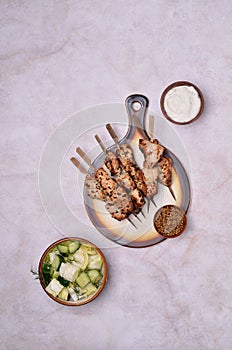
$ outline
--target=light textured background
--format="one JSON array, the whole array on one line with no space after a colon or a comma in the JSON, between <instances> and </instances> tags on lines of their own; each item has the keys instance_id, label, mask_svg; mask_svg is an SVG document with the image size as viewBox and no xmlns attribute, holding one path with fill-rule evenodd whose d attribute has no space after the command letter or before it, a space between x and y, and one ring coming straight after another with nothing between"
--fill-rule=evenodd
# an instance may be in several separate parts
<instances>
[{"instance_id":1,"label":"light textured background","mask_svg":"<svg viewBox=\"0 0 232 350\"><path fill-rule=\"evenodd\" d=\"M231 229L231 193L232 185L231 142L232 26L232 1L119 1L36 1L0 0L0 48L1 170L1 208L0 212L1 240L0 250L1 264L0 348L5 350L38 349L97 349L136 349L193 350L198 349L228 350L232 348L232 328ZM191 162L193 198L189 215L189 225L186 234L174 240L166 241L159 245L138 250L119 247L104 250L109 266L110 277L104 292L93 302L81 308L65 308L48 299L30 273L30 265L36 265L44 249L60 236L48 219L41 205L37 181L39 161L45 142L56 126L68 116L90 105L112 102L121 102L131 93L139 92L149 97L152 109L158 110L160 94L169 83L182 79L192 81L202 89L205 97L205 114L191 126L175 127L187 150Z\"/></svg>"}]
</instances>

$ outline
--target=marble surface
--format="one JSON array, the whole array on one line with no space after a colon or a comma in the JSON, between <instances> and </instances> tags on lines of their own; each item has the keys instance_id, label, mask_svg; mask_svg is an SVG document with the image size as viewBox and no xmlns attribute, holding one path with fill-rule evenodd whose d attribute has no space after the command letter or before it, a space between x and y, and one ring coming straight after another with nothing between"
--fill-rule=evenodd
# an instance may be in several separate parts
<instances>
[{"instance_id":1,"label":"marble surface","mask_svg":"<svg viewBox=\"0 0 232 350\"><path fill-rule=\"evenodd\" d=\"M193 350L198 349L229 350L232 346L232 292L231 265L232 261L231 208L232 170L230 149L232 145L231 138L232 29L231 25L232 9L231 1L113 1L12 1L0 1L1 31L0 44L1 176L1 201L0 218L2 242L0 246L1 262L1 307L0 347L5 350L46 349L50 346L54 349L158 349L171 350L178 349ZM115 245L103 248L109 267L109 280L102 294L93 302L83 307L71 308L60 306L48 298L37 281L31 276L30 268L37 265L42 253L49 244L65 235L54 227L43 209L38 188L38 173L40 158L46 142L54 130L64 119L89 106L98 104L124 101L125 97L133 93L142 93L150 99L151 109L159 113L159 98L164 88L175 80L189 80L200 87L205 97L205 111L202 117L190 126L172 126L183 142L190 161L193 198L188 216L188 228L184 235L149 248L131 249Z\"/></svg>"}]
</instances>

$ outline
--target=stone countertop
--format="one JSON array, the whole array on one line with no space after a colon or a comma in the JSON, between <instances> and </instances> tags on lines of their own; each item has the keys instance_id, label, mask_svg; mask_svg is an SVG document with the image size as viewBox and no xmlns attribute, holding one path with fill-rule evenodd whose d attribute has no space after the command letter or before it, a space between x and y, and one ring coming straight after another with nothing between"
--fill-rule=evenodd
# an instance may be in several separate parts
<instances>
[{"instance_id":1,"label":"stone countertop","mask_svg":"<svg viewBox=\"0 0 232 350\"><path fill-rule=\"evenodd\" d=\"M232 346L232 331L231 226L231 191L232 187L231 138L232 29L231 25L232 5L230 1L132 1L50 1L0 1L1 26L0 65L1 86L0 90L1 128L1 208L0 215L2 242L0 246L1 262L1 326L0 330L1 348L5 350L46 349L50 346L54 349L114 349L144 349L229 350ZM59 305L48 298L30 272L31 266L37 266L42 253L49 244L65 235L52 224L42 207L38 185L39 162L46 142L57 126L66 118L87 107L104 103L123 102L126 96L139 92L149 97L151 109L159 113L159 98L165 87L175 80L189 80L199 86L205 96L205 112L198 121L188 126L171 126L184 144L191 166L192 201L188 215L188 228L181 237L147 248L131 249L117 245L103 248L109 267L109 280L104 290L96 300L82 307L70 308Z\"/></svg>"}]
</instances>

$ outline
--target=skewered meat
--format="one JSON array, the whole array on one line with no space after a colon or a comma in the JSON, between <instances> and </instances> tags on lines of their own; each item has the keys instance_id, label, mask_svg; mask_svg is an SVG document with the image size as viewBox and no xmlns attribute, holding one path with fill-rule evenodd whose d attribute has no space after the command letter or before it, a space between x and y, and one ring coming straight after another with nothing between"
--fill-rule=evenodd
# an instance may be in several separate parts
<instances>
[{"instance_id":1,"label":"skewered meat","mask_svg":"<svg viewBox=\"0 0 232 350\"><path fill-rule=\"evenodd\" d=\"M116 178L116 181L124 188L129 192L135 189L136 187L136 185L131 176L126 172L123 173Z\"/></svg>"},{"instance_id":2,"label":"skewered meat","mask_svg":"<svg viewBox=\"0 0 232 350\"><path fill-rule=\"evenodd\" d=\"M137 188L136 188L130 192L130 194L132 201L134 204L136 209L134 211L135 213L139 213L142 207L144 206L145 202L144 198L141 191Z\"/></svg>"},{"instance_id":3,"label":"skewered meat","mask_svg":"<svg viewBox=\"0 0 232 350\"><path fill-rule=\"evenodd\" d=\"M104 163L107 168L112 176L119 176L122 172L122 168L121 168L119 160L115 153L110 151L107 151L105 155L105 159Z\"/></svg>"},{"instance_id":4,"label":"skewered meat","mask_svg":"<svg viewBox=\"0 0 232 350\"><path fill-rule=\"evenodd\" d=\"M136 164L136 168L134 171L135 175L134 178L126 171L122 172L122 169L119 163L119 165L121 172L118 169L114 180L127 191L131 198L134 204L134 208L133 213L139 213L139 212L145 203L143 196L143 194L140 190L146 191L146 188L144 188L142 180L143 180L143 175L139 169ZM128 144L120 146L118 150L118 156L113 153L109 151L105 151L106 157L110 164L116 158L121 154L123 160L129 160L130 164L130 169L134 166L135 162L132 149ZM125 154L128 158L124 158ZM106 164L106 160L104 163Z\"/></svg>"},{"instance_id":5,"label":"skewered meat","mask_svg":"<svg viewBox=\"0 0 232 350\"><path fill-rule=\"evenodd\" d=\"M129 171L129 173L133 179L135 183L137 188L142 192L145 197L146 197L147 193L147 187L145 181L143 172L139 167L137 164L131 164L128 173Z\"/></svg>"},{"instance_id":6,"label":"skewered meat","mask_svg":"<svg viewBox=\"0 0 232 350\"><path fill-rule=\"evenodd\" d=\"M125 172L129 172L130 170L131 165L136 164L131 146L128 144L122 144L121 146L120 144L116 152L116 153Z\"/></svg>"},{"instance_id":7,"label":"skewered meat","mask_svg":"<svg viewBox=\"0 0 232 350\"><path fill-rule=\"evenodd\" d=\"M96 186L99 189L101 189L105 196L106 208L110 213L112 217L120 221L124 219L130 215L134 211L134 207L133 203L131 199L123 188L117 184L116 180L111 178L105 170L101 167L95 172Z\"/></svg>"},{"instance_id":8,"label":"skewered meat","mask_svg":"<svg viewBox=\"0 0 232 350\"><path fill-rule=\"evenodd\" d=\"M97 187L97 183L94 175L87 174L85 180L85 184L87 191L88 196L89 196L94 199L98 199L102 201L105 201L106 197L102 190L102 189Z\"/></svg>"},{"instance_id":9,"label":"skewered meat","mask_svg":"<svg viewBox=\"0 0 232 350\"><path fill-rule=\"evenodd\" d=\"M160 161L157 163L158 173L159 171L158 177L158 181L164 185L168 187L170 187L172 183L172 160L173 159L169 158L162 157Z\"/></svg>"},{"instance_id":10,"label":"skewered meat","mask_svg":"<svg viewBox=\"0 0 232 350\"><path fill-rule=\"evenodd\" d=\"M108 131L113 139L117 147L116 154L119 159L123 169L126 172L131 176L135 183L138 190L142 191L142 194L146 196L146 185L144 181L143 171L139 168L135 161L133 151L130 145L126 143L120 145L118 141L118 138L116 134L110 124L107 124L106 127Z\"/></svg>"},{"instance_id":11,"label":"skewered meat","mask_svg":"<svg viewBox=\"0 0 232 350\"><path fill-rule=\"evenodd\" d=\"M114 192L112 196L107 199L106 208L111 214L112 217L120 221L126 218L127 217L133 212L134 208L133 204L131 200L125 190L120 186L118 186L116 191Z\"/></svg>"},{"instance_id":12,"label":"skewered meat","mask_svg":"<svg viewBox=\"0 0 232 350\"><path fill-rule=\"evenodd\" d=\"M145 160L143 165L145 169L146 168L151 168L155 167L158 162L161 158L165 149L164 147L160 145L157 139L152 140L140 139L139 140L139 147L142 152L144 155Z\"/></svg>"},{"instance_id":13,"label":"skewered meat","mask_svg":"<svg viewBox=\"0 0 232 350\"><path fill-rule=\"evenodd\" d=\"M97 182L97 188L102 189L105 195L110 196L113 194L117 187L117 184L114 179L113 180L101 166L95 173L95 178Z\"/></svg>"},{"instance_id":14,"label":"skewered meat","mask_svg":"<svg viewBox=\"0 0 232 350\"><path fill-rule=\"evenodd\" d=\"M119 146L116 152L116 153L125 172L129 174L132 178L137 188L141 191L144 196L146 196L147 191L145 182L144 181L144 176L142 171L139 167L135 161L132 148L129 144L123 144Z\"/></svg>"},{"instance_id":15,"label":"skewered meat","mask_svg":"<svg viewBox=\"0 0 232 350\"><path fill-rule=\"evenodd\" d=\"M131 198L134 205L134 208L133 213L139 213L142 207L144 206L145 202L142 192L137 188L134 181L133 181L131 176L127 173L123 173L120 177L120 179L117 179L118 183L121 183L121 185L128 193Z\"/></svg>"},{"instance_id":16,"label":"skewered meat","mask_svg":"<svg viewBox=\"0 0 232 350\"><path fill-rule=\"evenodd\" d=\"M135 161L132 148L131 147L129 144L123 144L119 146L116 152L117 157L119 158L121 163L124 169L124 161L125 163L125 167L128 164L134 164L135 162ZM126 168L125 171L127 171Z\"/></svg>"},{"instance_id":17,"label":"skewered meat","mask_svg":"<svg viewBox=\"0 0 232 350\"><path fill-rule=\"evenodd\" d=\"M151 199L153 195L157 192L157 170L158 172L158 181L164 185L168 187L174 199L176 198L171 187L172 181L172 162L171 158L165 158L163 155L165 148L159 144L158 139L151 140L139 139L139 147L143 154L145 159L143 165L144 166L143 170L147 187L147 197ZM149 173L149 168L151 170Z\"/></svg>"},{"instance_id":18,"label":"skewered meat","mask_svg":"<svg viewBox=\"0 0 232 350\"><path fill-rule=\"evenodd\" d=\"M117 219L115 220L121 221L128 217L129 215L125 213L122 212L122 207L118 202L111 199L110 198L107 202L105 207L107 211L111 214L112 218Z\"/></svg>"},{"instance_id":19,"label":"skewered meat","mask_svg":"<svg viewBox=\"0 0 232 350\"><path fill-rule=\"evenodd\" d=\"M147 198L150 199L157 193L158 187L158 175L159 173L157 168L155 167L153 168L144 168L142 169L144 176L145 182L147 186Z\"/></svg>"},{"instance_id":20,"label":"skewered meat","mask_svg":"<svg viewBox=\"0 0 232 350\"><path fill-rule=\"evenodd\" d=\"M137 187L135 182L130 175L131 174L124 172L126 173L122 173L116 180L128 193L131 197L132 201L134 204L134 213L139 213L142 207L144 206L145 202L144 197L143 199L143 194L139 188Z\"/></svg>"}]
</instances>

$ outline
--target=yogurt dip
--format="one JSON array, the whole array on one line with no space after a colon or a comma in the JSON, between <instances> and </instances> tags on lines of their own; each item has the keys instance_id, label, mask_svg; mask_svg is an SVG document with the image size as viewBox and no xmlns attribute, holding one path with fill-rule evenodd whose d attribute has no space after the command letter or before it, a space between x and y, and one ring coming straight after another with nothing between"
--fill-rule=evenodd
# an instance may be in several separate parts
<instances>
[{"instance_id":1,"label":"yogurt dip","mask_svg":"<svg viewBox=\"0 0 232 350\"><path fill-rule=\"evenodd\" d=\"M200 110L201 106L201 100L198 93L194 87L186 85L182 85L174 87L168 91L164 98L164 108L168 116L174 121L181 123L189 122L197 116Z\"/></svg>"}]
</instances>

